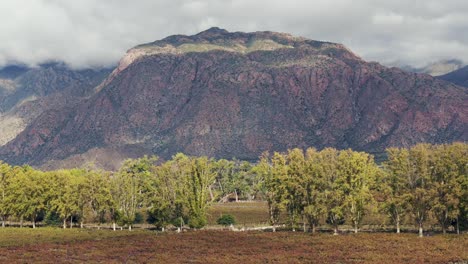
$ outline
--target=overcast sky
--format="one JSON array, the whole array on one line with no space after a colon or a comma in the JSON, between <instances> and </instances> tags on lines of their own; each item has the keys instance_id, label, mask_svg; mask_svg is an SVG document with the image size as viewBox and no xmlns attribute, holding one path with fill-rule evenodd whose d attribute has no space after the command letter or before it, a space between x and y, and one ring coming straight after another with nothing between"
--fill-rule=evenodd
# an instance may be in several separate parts
<instances>
[{"instance_id":1,"label":"overcast sky","mask_svg":"<svg viewBox=\"0 0 468 264\"><path fill-rule=\"evenodd\" d=\"M139 44L156 40L175 34L194 34L213 26L217 26L232 31L261 31L265 30L286 32L312 39L343 43L363 58L389 64L395 62L419 66L438 60L456 58L468 63L468 0L200 0L194 1L180 0L0 0L0 66L14 61L33 65L48 60L62 60L75 67L104 66L115 64L127 49Z\"/></svg>"}]
</instances>

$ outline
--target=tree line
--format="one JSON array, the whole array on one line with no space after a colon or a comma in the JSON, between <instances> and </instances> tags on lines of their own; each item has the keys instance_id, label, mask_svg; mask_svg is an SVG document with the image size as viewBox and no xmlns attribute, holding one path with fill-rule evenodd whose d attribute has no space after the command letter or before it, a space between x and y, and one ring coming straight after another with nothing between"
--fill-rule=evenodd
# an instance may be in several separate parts
<instances>
[{"instance_id":1,"label":"tree line","mask_svg":"<svg viewBox=\"0 0 468 264\"><path fill-rule=\"evenodd\" d=\"M457 230L466 226L468 214L468 145L463 142L443 145L420 144L410 148L387 148L387 161L377 165L369 153L327 148L320 151L310 148L306 150L292 149L284 153L262 154L256 164L243 161L192 157L178 153L170 160L162 162L156 157L146 157L126 160L118 171L111 172L88 169L76 169L52 171L40 171L28 166L12 166L0 162L0 217L4 227L7 220L30 221L35 228L37 221L48 223L60 221L64 227L91 222L100 224L112 223L114 230L118 224L131 229L134 223L145 220L162 229L169 226L188 226L192 228L201 228L207 224L207 210L211 203L233 200L266 200L268 205L269 221L274 230L280 223L281 215L285 216L287 226L294 230L300 227L316 232L317 227L326 223L333 227L334 233L338 234L338 227L348 221L357 233L365 216L375 214L386 215L399 234L403 219L411 219L417 226L422 237L424 224L430 219L436 219L444 234L449 226L455 226Z\"/></svg>"},{"instance_id":2,"label":"tree line","mask_svg":"<svg viewBox=\"0 0 468 264\"><path fill-rule=\"evenodd\" d=\"M380 165L375 164L372 156L366 153L328 148L320 151L310 148L305 151L294 149L282 154L276 152L271 155L266 154L261 157L259 164L253 169L260 177L262 190L268 203L270 222L275 227L279 222L281 212L286 211L289 226L295 228L302 217L302 224L308 223L313 233L322 221L332 226L336 235L340 226L348 219L357 234L365 214L385 214L395 226L396 233L400 233L400 226L405 217L411 218L419 229L419 235L423 237L423 227L430 217L436 219L444 234L450 225L455 224L459 233L460 223L466 225L468 214L468 145L463 143L456 143L449 145L438 145L420 144L408 149L402 148L387 148L387 160Z\"/></svg>"}]
</instances>

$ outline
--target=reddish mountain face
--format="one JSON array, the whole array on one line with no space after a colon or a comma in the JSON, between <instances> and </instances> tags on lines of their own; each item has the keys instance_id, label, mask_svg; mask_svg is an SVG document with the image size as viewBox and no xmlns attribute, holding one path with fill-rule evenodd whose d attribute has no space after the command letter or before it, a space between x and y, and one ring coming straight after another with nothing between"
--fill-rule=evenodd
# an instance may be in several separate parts
<instances>
[{"instance_id":1,"label":"reddish mountain face","mask_svg":"<svg viewBox=\"0 0 468 264\"><path fill-rule=\"evenodd\" d=\"M27 163L49 167L77 164L90 159L110 168L117 166L114 160L145 154L155 154L166 158L178 152L197 155L254 160L264 151L283 151L288 148L313 146L319 148L330 146L380 153L388 146L407 146L420 142L441 143L468 139L468 90L423 74L414 74L364 61L339 44L313 41L284 34L268 32L246 33L232 33L215 28L193 36L174 36L132 49L94 95L75 106L43 114L23 131L18 137L0 150L1 158L14 163Z\"/></svg>"}]
</instances>

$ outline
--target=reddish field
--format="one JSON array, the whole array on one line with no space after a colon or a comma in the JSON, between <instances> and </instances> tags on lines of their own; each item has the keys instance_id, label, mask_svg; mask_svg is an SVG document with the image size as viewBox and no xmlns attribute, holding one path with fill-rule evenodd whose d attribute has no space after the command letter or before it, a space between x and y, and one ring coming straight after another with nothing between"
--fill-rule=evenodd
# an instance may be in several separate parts
<instances>
[{"instance_id":1,"label":"reddish field","mask_svg":"<svg viewBox=\"0 0 468 264\"><path fill-rule=\"evenodd\" d=\"M453 235L418 238L415 234L351 234L336 236L322 234L314 236L310 234L287 232L272 233L216 231L194 231L181 234L171 233L158 233L150 231L139 231L133 232L123 231L115 232L109 231L103 232L85 231L74 239L68 236L60 243L55 236L52 240L42 233L38 236L32 235L30 240L21 242L22 238L18 240L10 240L0 237L0 263L24 262L47 263L65 262L148 263L285 263L351 263L356 262L379 263L466 263L468 259L468 235L459 236Z\"/></svg>"}]
</instances>

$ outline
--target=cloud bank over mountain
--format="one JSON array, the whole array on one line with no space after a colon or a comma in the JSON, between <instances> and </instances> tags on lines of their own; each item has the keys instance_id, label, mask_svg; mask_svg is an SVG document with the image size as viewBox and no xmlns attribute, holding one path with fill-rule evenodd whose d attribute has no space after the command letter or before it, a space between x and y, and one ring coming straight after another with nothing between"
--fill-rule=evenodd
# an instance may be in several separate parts
<instances>
[{"instance_id":1,"label":"cloud bank over mountain","mask_svg":"<svg viewBox=\"0 0 468 264\"><path fill-rule=\"evenodd\" d=\"M115 64L127 49L138 44L152 41L173 34L192 34L214 26L225 28L231 31L249 31L266 30L286 32L314 39L343 43L354 51L368 60L374 60L384 63L398 63L419 66L438 60L456 58L468 62L468 35L462 32L468 32L468 2L463 0L416 0L412 1L398 0L390 1L360 0L356 1L342 0L252 0L199 0L195 1L183 0L137 0L133 1L115 0L96 1L92 0L17 0L0 2L0 15L3 19L0 28L0 66L10 63L23 63L32 65L51 60L64 61L74 67L105 66Z\"/></svg>"}]
</instances>

